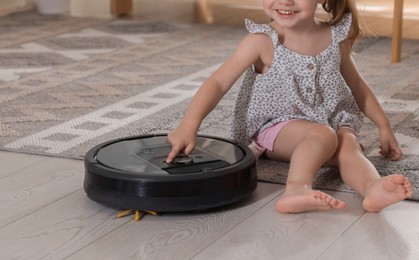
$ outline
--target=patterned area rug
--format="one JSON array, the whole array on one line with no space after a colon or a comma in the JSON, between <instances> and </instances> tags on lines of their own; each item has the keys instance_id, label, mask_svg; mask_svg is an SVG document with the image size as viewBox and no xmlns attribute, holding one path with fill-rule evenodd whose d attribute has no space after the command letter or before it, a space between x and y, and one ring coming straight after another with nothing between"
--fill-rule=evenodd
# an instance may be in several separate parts
<instances>
[{"instance_id":1,"label":"patterned area rug","mask_svg":"<svg viewBox=\"0 0 419 260\"><path fill-rule=\"evenodd\" d=\"M108 20L42 16L29 12L0 17L0 150L82 159L87 151L95 145L115 138L154 133L166 133L176 126L183 114L190 99L200 85L234 49L246 33L244 28L208 25L191 25L133 20ZM386 37L360 40L355 49L355 59L361 72L373 88L389 116L405 154L402 160L393 163L379 157L377 130L367 119L361 133L361 138L368 156L377 167L382 175L397 172L409 177L415 188L415 200L419 200L419 41L403 41L403 61L395 66L389 63L391 43ZM224 136L229 123L237 91L236 85L205 120L199 133ZM260 180L277 183L285 183L288 165L266 160L258 160L258 175ZM341 181L335 169L323 168L316 179L315 187L325 189L350 191Z\"/></svg>"}]
</instances>

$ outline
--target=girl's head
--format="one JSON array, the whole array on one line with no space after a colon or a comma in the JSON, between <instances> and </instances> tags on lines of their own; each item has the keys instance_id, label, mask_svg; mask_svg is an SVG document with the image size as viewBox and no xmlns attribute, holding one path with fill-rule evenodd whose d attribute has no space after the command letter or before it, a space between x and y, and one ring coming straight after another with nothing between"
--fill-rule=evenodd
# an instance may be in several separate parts
<instances>
[{"instance_id":1,"label":"girl's head","mask_svg":"<svg viewBox=\"0 0 419 260\"><path fill-rule=\"evenodd\" d=\"M329 14L330 18L328 22L330 25L334 25L340 22L346 13L352 13L352 23L348 38L353 43L362 32L359 25L359 21L356 7L355 0L263 0L263 5L265 13L273 20L277 20L284 25L292 25L292 22L286 18L294 15L292 14L298 13L300 18L305 19L313 19L318 5L322 5L323 9Z\"/></svg>"},{"instance_id":2,"label":"girl's head","mask_svg":"<svg viewBox=\"0 0 419 260\"><path fill-rule=\"evenodd\" d=\"M325 0L322 4L323 9L330 15L329 25L333 25L338 23L343 19L344 14L348 13L352 13L352 23L348 38L352 43L363 33L360 27L356 5L354 0Z\"/></svg>"}]
</instances>

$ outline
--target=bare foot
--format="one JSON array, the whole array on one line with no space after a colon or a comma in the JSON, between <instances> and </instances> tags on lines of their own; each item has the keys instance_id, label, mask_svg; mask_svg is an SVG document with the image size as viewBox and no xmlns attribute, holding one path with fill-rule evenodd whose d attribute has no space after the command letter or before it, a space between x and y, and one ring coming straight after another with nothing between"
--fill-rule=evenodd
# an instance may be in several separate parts
<instances>
[{"instance_id":1,"label":"bare foot","mask_svg":"<svg viewBox=\"0 0 419 260\"><path fill-rule=\"evenodd\" d=\"M386 176L378 180L373 183L367 188L365 197L362 205L365 210L371 212L377 212L390 205L396 203L412 196L412 186L406 177L398 174Z\"/></svg>"},{"instance_id":2,"label":"bare foot","mask_svg":"<svg viewBox=\"0 0 419 260\"><path fill-rule=\"evenodd\" d=\"M276 203L276 209L281 213L300 213L315 210L343 209L346 206L344 202L337 199L325 193L318 190L313 190L309 188L304 187L299 189L289 191L285 191L280 197Z\"/></svg>"}]
</instances>

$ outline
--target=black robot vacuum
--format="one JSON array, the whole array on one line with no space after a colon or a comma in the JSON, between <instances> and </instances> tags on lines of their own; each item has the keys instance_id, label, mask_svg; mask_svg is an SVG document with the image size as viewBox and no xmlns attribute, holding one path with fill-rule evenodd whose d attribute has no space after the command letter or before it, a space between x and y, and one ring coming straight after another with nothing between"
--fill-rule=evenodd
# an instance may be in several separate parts
<instances>
[{"instance_id":1,"label":"black robot vacuum","mask_svg":"<svg viewBox=\"0 0 419 260\"><path fill-rule=\"evenodd\" d=\"M247 146L241 145L226 139L209 136L198 135L196 147L190 155L178 155L172 163L166 163L166 159L171 147L166 134L129 137L110 141L92 148L85 156L85 170L84 189L90 199L114 208L162 212L170 212L203 210L229 204L245 198L255 190L257 185L256 165L253 153Z\"/></svg>"}]
</instances>

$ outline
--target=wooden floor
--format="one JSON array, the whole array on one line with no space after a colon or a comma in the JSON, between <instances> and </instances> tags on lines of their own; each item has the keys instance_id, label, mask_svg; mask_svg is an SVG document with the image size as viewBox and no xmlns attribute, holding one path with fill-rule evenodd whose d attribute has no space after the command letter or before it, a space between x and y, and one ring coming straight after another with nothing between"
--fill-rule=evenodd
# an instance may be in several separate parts
<instances>
[{"instance_id":1,"label":"wooden floor","mask_svg":"<svg viewBox=\"0 0 419 260\"><path fill-rule=\"evenodd\" d=\"M0 259L210 259L381 259L419 259L419 203L407 201L391 206L377 214L367 213L361 210L361 199L357 194L333 192L331 194L347 202L347 208L340 211L319 212L291 215L279 215L274 208L275 200L283 190L283 185L259 183L257 190L248 200L210 212L166 214L157 216L147 215L143 220L136 222L131 218L114 219L118 211L101 205L88 199L82 188L84 170L83 161L12 153L0 151Z\"/></svg>"},{"instance_id":2,"label":"wooden floor","mask_svg":"<svg viewBox=\"0 0 419 260\"><path fill-rule=\"evenodd\" d=\"M407 201L391 206L377 214L367 213L362 210L360 196L350 193L329 192L334 196L347 202L347 208L340 211L319 212L291 215L279 215L274 208L275 201L283 190L283 185L259 183L257 190L248 200L216 210L198 213L165 214L158 216L147 215L141 222L136 222L131 218L115 219L116 210L98 204L88 199L82 188L84 170L83 161L14 153L0 151L0 259L175 259L299 259L398 259L419 259L419 203ZM167 0L163 1L140 0L135 2L136 14L143 19L157 19L163 15L165 19L183 22L192 22L195 18L194 6L187 2L175 4ZM232 23L237 13L229 12L216 13L215 17L226 23ZM265 19L249 9L250 15ZM163 13L161 1L167 4Z\"/></svg>"}]
</instances>

